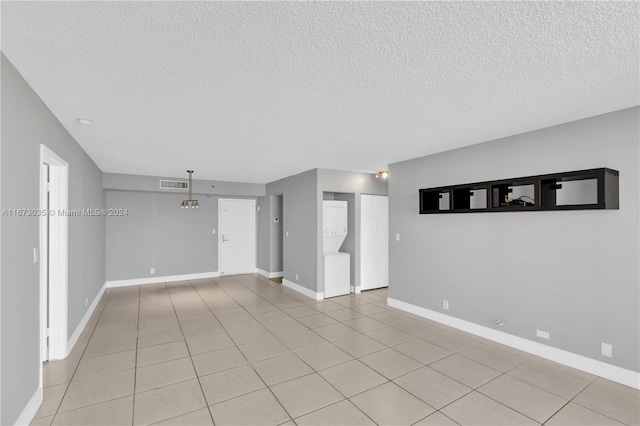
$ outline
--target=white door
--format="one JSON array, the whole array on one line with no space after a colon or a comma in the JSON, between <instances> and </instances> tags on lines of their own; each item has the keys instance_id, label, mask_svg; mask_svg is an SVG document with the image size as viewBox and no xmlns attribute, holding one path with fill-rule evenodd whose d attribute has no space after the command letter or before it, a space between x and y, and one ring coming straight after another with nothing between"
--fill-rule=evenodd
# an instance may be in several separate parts
<instances>
[{"instance_id":1,"label":"white door","mask_svg":"<svg viewBox=\"0 0 640 426\"><path fill-rule=\"evenodd\" d=\"M219 270L221 275L231 275L255 272L256 246L256 207L255 200L227 199L219 199Z\"/></svg>"},{"instance_id":2,"label":"white door","mask_svg":"<svg viewBox=\"0 0 640 426\"><path fill-rule=\"evenodd\" d=\"M388 196L361 195L361 261L360 290L365 290L388 286Z\"/></svg>"}]
</instances>

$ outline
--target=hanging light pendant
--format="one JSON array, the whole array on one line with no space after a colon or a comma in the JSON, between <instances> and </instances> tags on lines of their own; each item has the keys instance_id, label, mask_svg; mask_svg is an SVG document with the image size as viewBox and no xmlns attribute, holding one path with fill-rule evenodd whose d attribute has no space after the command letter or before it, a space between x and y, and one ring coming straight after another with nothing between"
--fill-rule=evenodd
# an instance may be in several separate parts
<instances>
[{"instance_id":1,"label":"hanging light pendant","mask_svg":"<svg viewBox=\"0 0 640 426\"><path fill-rule=\"evenodd\" d=\"M187 200L183 200L181 204L181 208L199 208L199 205L198 200L194 200L192 196L192 176L193 170L186 170L189 175L189 199Z\"/></svg>"}]
</instances>

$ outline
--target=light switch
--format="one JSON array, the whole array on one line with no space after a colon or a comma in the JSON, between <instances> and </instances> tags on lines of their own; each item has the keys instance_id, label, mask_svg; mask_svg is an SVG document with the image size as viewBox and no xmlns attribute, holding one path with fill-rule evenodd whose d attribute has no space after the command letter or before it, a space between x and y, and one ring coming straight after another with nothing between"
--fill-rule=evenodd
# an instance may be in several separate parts
<instances>
[{"instance_id":1,"label":"light switch","mask_svg":"<svg viewBox=\"0 0 640 426\"><path fill-rule=\"evenodd\" d=\"M396 241L400 241L400 235L401 234L397 233L396 234L395 238L396 236Z\"/></svg>"},{"instance_id":2,"label":"light switch","mask_svg":"<svg viewBox=\"0 0 640 426\"><path fill-rule=\"evenodd\" d=\"M38 249L39 248L35 247L33 249L33 263L38 263L39 258Z\"/></svg>"}]
</instances>

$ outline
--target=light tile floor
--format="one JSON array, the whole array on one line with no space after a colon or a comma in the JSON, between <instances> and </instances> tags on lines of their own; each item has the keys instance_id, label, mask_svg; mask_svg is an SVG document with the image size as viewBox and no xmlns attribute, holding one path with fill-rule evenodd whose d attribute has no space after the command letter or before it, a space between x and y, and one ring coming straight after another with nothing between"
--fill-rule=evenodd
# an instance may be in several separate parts
<instances>
[{"instance_id":1,"label":"light tile floor","mask_svg":"<svg viewBox=\"0 0 640 426\"><path fill-rule=\"evenodd\" d=\"M639 425L639 391L495 343L386 306L386 288L317 302L255 274L230 277L111 289L107 291L70 356L64 361L44 363L44 401L32 425L150 425L223 425L234 424L363 425L372 424L407 425L532 425Z\"/></svg>"}]
</instances>

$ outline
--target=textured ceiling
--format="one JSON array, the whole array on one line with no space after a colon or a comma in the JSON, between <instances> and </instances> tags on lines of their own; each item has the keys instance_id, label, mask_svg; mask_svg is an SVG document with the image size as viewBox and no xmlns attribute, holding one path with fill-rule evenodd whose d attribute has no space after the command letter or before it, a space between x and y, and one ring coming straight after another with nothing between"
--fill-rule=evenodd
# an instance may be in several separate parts
<instances>
[{"instance_id":1,"label":"textured ceiling","mask_svg":"<svg viewBox=\"0 0 640 426\"><path fill-rule=\"evenodd\" d=\"M391 163L638 105L638 28L639 6L637 2L65 2L2 2L2 50L72 135L105 172L184 177L186 168L194 168L196 178L252 182L267 182L316 167L376 172ZM76 124L77 117L95 120L91 128Z\"/></svg>"}]
</instances>

